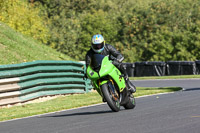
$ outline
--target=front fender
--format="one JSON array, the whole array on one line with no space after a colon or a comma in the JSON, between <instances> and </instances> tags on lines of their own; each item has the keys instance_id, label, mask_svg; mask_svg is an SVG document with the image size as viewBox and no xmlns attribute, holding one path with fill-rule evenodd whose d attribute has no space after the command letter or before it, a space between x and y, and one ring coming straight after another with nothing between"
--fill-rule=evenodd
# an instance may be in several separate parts
<instances>
[{"instance_id":1,"label":"front fender","mask_svg":"<svg viewBox=\"0 0 200 133\"><path fill-rule=\"evenodd\" d=\"M108 81L109 80L104 80L100 82L100 86L107 83Z\"/></svg>"}]
</instances>

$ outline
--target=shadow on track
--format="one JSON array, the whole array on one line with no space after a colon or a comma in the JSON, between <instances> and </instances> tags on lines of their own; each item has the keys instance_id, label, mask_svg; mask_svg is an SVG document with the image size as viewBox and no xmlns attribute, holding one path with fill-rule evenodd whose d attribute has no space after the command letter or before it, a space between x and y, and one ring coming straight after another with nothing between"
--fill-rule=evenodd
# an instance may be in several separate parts
<instances>
[{"instance_id":1,"label":"shadow on track","mask_svg":"<svg viewBox=\"0 0 200 133\"><path fill-rule=\"evenodd\" d=\"M77 113L65 114L57 114L55 115L51 114L53 115L43 116L44 117L62 117L73 116L77 116L88 115L92 115L103 114L110 113L114 113L114 112L110 110L111 111L105 111L91 112L81 112Z\"/></svg>"},{"instance_id":2,"label":"shadow on track","mask_svg":"<svg viewBox=\"0 0 200 133\"><path fill-rule=\"evenodd\" d=\"M184 91L199 91L200 89L200 88L190 88L183 90Z\"/></svg>"}]
</instances>

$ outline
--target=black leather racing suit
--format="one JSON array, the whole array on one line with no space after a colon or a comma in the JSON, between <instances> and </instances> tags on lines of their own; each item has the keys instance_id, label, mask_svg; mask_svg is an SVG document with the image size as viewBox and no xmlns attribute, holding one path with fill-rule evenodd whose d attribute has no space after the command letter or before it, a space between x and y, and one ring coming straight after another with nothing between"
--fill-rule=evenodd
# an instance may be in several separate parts
<instances>
[{"instance_id":1,"label":"black leather racing suit","mask_svg":"<svg viewBox=\"0 0 200 133\"><path fill-rule=\"evenodd\" d=\"M109 59L112 60L113 60L113 64L119 69L124 76L125 80L128 85L130 89L132 89L131 91L135 92L135 86L129 81L127 72L126 71L126 65L122 63L122 62L124 58L120 52L116 50L113 46L109 44L105 44L104 49L100 54L105 55L103 56L108 56L109 54ZM95 54L96 54L92 49L92 48L87 52L85 62L86 60L86 67L88 67L89 63L90 65L92 55Z\"/></svg>"},{"instance_id":2,"label":"black leather racing suit","mask_svg":"<svg viewBox=\"0 0 200 133\"><path fill-rule=\"evenodd\" d=\"M121 74L127 75L126 71L126 67L125 65L121 63L124 58L120 52L116 50L113 46L109 44L105 44L104 49L100 54L105 55L103 56L108 56L109 54L109 59L112 60L113 60L113 64L123 73ZM87 52L86 57L86 66L87 68L90 63L91 61L91 57L93 54L97 54L92 50L92 48Z\"/></svg>"}]
</instances>

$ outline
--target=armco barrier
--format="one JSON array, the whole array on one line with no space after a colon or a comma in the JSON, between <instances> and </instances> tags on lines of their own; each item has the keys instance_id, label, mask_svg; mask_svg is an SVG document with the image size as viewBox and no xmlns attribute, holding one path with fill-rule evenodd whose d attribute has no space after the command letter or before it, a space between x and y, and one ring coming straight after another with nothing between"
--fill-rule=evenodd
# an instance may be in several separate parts
<instances>
[{"instance_id":1,"label":"armco barrier","mask_svg":"<svg viewBox=\"0 0 200 133\"><path fill-rule=\"evenodd\" d=\"M88 92L92 88L90 80L84 79L84 64L78 62L70 61L34 61L25 63L9 65L1 65L0 68L0 105L12 104L15 103L22 102L33 99L38 98L42 96L53 95L63 94L76 93L83 93Z\"/></svg>"},{"instance_id":2,"label":"armco barrier","mask_svg":"<svg viewBox=\"0 0 200 133\"><path fill-rule=\"evenodd\" d=\"M200 74L200 61L198 60L199 61L195 61L196 67L196 74Z\"/></svg>"},{"instance_id":3,"label":"armco barrier","mask_svg":"<svg viewBox=\"0 0 200 133\"><path fill-rule=\"evenodd\" d=\"M135 74L133 74L137 77L142 76L163 76L165 75L166 63L164 62L135 62Z\"/></svg>"},{"instance_id":4,"label":"armco barrier","mask_svg":"<svg viewBox=\"0 0 200 133\"><path fill-rule=\"evenodd\" d=\"M156 61L158 62L153 61L149 62L150 61L142 61L144 62L126 63L130 66L135 66L131 68L131 72L130 69L130 67L127 67L127 72L129 75L129 77L134 77L151 76L163 76L180 75L193 75L200 74L200 61L172 61L162 62ZM134 71L134 74L132 74L132 71Z\"/></svg>"},{"instance_id":5,"label":"armco barrier","mask_svg":"<svg viewBox=\"0 0 200 133\"><path fill-rule=\"evenodd\" d=\"M167 64L167 71L166 75L193 75L197 74L196 67L196 66L195 62L191 61L170 61L166 62Z\"/></svg>"}]
</instances>

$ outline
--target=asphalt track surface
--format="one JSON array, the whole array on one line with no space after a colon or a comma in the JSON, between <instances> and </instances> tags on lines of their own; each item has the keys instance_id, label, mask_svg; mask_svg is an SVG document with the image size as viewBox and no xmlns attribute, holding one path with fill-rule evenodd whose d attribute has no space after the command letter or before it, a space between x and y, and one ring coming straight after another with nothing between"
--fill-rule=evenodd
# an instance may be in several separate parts
<instances>
[{"instance_id":1,"label":"asphalt track surface","mask_svg":"<svg viewBox=\"0 0 200 133\"><path fill-rule=\"evenodd\" d=\"M184 91L180 91L173 93L137 98L136 101L136 108L131 110L124 110L122 107L120 112L115 113L111 111L107 104L103 104L94 106L59 112L38 116L22 119L12 121L0 122L0 133L200 133L200 80L157 80L153 81L147 80L149 81L132 81L137 86L155 86L159 87L170 86L180 86L184 88Z\"/></svg>"}]
</instances>

